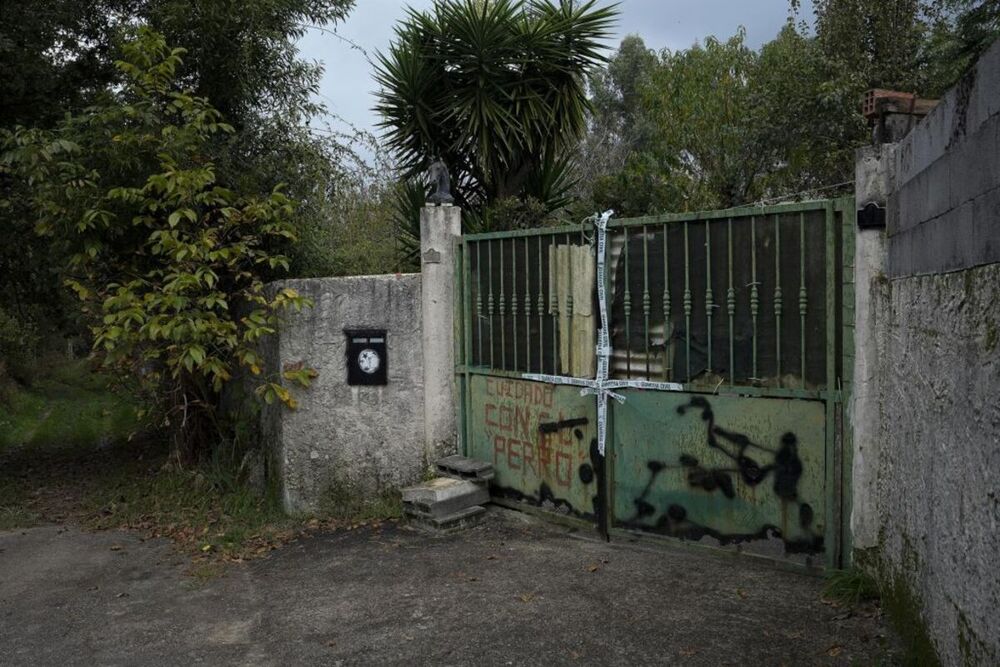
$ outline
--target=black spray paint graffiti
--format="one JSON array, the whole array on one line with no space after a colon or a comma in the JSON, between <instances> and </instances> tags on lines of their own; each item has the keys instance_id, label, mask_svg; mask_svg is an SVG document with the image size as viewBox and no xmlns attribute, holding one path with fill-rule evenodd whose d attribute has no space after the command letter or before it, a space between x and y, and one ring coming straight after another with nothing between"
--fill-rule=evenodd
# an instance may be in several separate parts
<instances>
[{"instance_id":1,"label":"black spray paint graffiti","mask_svg":"<svg viewBox=\"0 0 1000 667\"><path fill-rule=\"evenodd\" d=\"M731 466L709 468L701 465L697 458L683 453L678 458L678 465L687 470L686 478L689 485L713 493L717 491L730 499L736 498L736 475L748 486L755 488L771 476L773 493L784 503L797 503L799 525L803 529L810 529L814 519L814 511L808 503L798 503L798 484L804 468L798 454L798 440L794 433L788 432L782 435L778 448L769 447L752 441L748 436L728 430L715 424L714 414L707 399L695 395L688 403L677 408L678 414L683 416L690 410L700 410L702 419L706 424L708 446L722 453L733 462ZM755 532L735 535L723 533L689 521L686 508L677 504L670 504L656 522L655 529L673 535L697 539L708 534L724 544L773 537L784 539L787 552L817 552L823 549L823 536L791 540L775 525L765 525ZM634 501L636 512L629 524L648 529L647 522L656 515L657 509L648 500L657 477L670 466L663 461L651 460L646 463L650 476L640 495ZM770 455L772 461L764 466L751 456Z\"/></svg>"},{"instance_id":2,"label":"black spray paint graffiti","mask_svg":"<svg viewBox=\"0 0 1000 667\"><path fill-rule=\"evenodd\" d=\"M598 452L596 439L592 439L590 445L590 460L580 465L577 472L581 481L586 485L597 482L592 498L592 513L576 507L566 499L558 496L547 482L542 482L536 494L529 494L515 488L491 485L491 493L495 496L565 513L584 519L595 521L601 534L607 537L608 531L604 479L606 467L604 457ZM574 436L578 442L582 442L585 434L579 427L589 424L587 417L565 419L561 421L540 423L538 429L540 434L552 434L564 429L572 428Z\"/></svg>"}]
</instances>

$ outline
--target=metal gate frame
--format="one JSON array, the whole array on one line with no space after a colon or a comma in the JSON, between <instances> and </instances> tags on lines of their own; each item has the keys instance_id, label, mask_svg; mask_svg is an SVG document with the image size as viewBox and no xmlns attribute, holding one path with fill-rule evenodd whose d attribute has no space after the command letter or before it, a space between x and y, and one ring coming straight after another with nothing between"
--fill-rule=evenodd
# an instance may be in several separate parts
<instances>
[{"instance_id":1,"label":"metal gate frame","mask_svg":"<svg viewBox=\"0 0 1000 667\"><path fill-rule=\"evenodd\" d=\"M855 208L853 197L765 207L754 207L612 220L609 230L624 233L653 226L729 219L811 213L824 215L826 278L824 306L826 334L825 384L821 389L752 386L731 381L712 388L691 381L681 383L683 392L691 394L816 400L824 402L825 424L825 487L828 491L825 524L829 538L825 552L826 567L841 567L850 553L849 473L851 462L850 430L844 427L844 404L850 392L850 372L853 360L853 271ZM524 372L474 363L474 320L481 327L484 305L482 290L472 286L473 249L486 242L509 240L513 249L518 241L525 247L524 267L528 270L528 247L538 241L538 281L541 286L541 259L542 239L578 239L582 244L588 231L582 224L568 226L468 235L456 241L456 306L455 317L457 409L462 450L468 455L472 429L473 397L470 388L475 376L521 380ZM609 535L634 537L633 530L613 527L614 465L608 465L601 492ZM528 292L529 276L524 276L525 291L521 303L524 319L532 318L532 295ZM543 338L542 292L539 286L536 310ZM615 409L609 410L609 432L614 429ZM513 317L517 317L519 294L514 293ZM613 440L609 442L608 461L615 455ZM529 510L521 504L497 499L502 503ZM491 289L489 308L492 328L493 297ZM500 310L502 319L505 306L501 287ZM605 289L610 289L610 272L606 277ZM556 519L573 522L572 518L557 515ZM481 270L477 261L477 281ZM481 331L478 340L481 347L483 338ZM730 356L734 344L730 337Z\"/></svg>"}]
</instances>

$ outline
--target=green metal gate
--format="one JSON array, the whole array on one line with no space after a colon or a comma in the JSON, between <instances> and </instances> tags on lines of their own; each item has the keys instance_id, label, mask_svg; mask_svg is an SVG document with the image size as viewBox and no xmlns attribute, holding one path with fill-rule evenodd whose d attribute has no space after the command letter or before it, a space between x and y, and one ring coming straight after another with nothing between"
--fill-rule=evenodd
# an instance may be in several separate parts
<instances>
[{"instance_id":1,"label":"green metal gate","mask_svg":"<svg viewBox=\"0 0 1000 667\"><path fill-rule=\"evenodd\" d=\"M603 270L610 347L609 378L617 383L608 413L604 455L600 453L597 400L574 386L524 379L526 374L593 379L600 321L596 230L593 224L463 236L458 256L459 304L456 320L460 423L465 454L494 463L493 499L592 524L607 535L659 535L818 566L839 566L846 536L845 475L851 446L844 441L843 406L853 346L851 324L854 202L848 198L779 206L613 220L607 227Z\"/></svg>"}]
</instances>

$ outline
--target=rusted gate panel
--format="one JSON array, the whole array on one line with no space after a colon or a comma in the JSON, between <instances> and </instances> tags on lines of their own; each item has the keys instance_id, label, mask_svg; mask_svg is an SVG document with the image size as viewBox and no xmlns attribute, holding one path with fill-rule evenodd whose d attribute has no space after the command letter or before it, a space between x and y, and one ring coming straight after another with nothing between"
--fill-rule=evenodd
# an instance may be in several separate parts
<instances>
[{"instance_id":1,"label":"rusted gate panel","mask_svg":"<svg viewBox=\"0 0 1000 667\"><path fill-rule=\"evenodd\" d=\"M471 395L469 455L480 460L492 462L497 472L491 490L494 496L529 504L590 521L595 520L599 509L598 491L603 473L592 451L595 444L595 408L593 398L581 396L577 389L502 377L475 375L470 381Z\"/></svg>"},{"instance_id":2,"label":"rusted gate panel","mask_svg":"<svg viewBox=\"0 0 1000 667\"><path fill-rule=\"evenodd\" d=\"M801 560L823 553L827 542L826 512L825 407L821 401L775 399L683 393L627 391L625 403L615 406L613 425L613 514L616 525L717 546L733 545L773 557L801 554Z\"/></svg>"},{"instance_id":3,"label":"rusted gate panel","mask_svg":"<svg viewBox=\"0 0 1000 667\"><path fill-rule=\"evenodd\" d=\"M843 439L842 407L847 389L851 342L849 265L853 239L853 199L845 199L611 221L604 253L612 380L672 383L674 391L622 389L623 402L610 404L606 465L596 449L596 400L576 387L526 381L525 374L593 379L598 302L595 278L597 232L591 224L464 236L458 274L461 302L457 320L461 425L467 453L497 466L494 496L595 522L599 528L656 534L760 552L778 558L838 567L844 547L845 491L850 452Z\"/></svg>"}]
</instances>

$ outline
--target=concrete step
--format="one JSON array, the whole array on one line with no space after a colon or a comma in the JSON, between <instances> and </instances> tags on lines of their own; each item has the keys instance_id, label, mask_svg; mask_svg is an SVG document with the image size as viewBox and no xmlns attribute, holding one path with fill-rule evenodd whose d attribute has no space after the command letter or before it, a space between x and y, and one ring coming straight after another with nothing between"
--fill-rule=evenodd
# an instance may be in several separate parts
<instances>
[{"instance_id":1,"label":"concrete step","mask_svg":"<svg viewBox=\"0 0 1000 667\"><path fill-rule=\"evenodd\" d=\"M424 515L435 518L443 518L465 509L489 502L489 493L485 486L468 481L446 477L440 477L402 490L402 498L405 509L409 508Z\"/></svg>"},{"instance_id":2,"label":"concrete step","mask_svg":"<svg viewBox=\"0 0 1000 667\"><path fill-rule=\"evenodd\" d=\"M449 477L484 484L494 477L494 470L492 464L460 455L452 455L436 461L435 466L439 474Z\"/></svg>"},{"instance_id":3,"label":"concrete step","mask_svg":"<svg viewBox=\"0 0 1000 667\"><path fill-rule=\"evenodd\" d=\"M411 506L404 505L404 512L413 523L422 528L438 533L449 533L476 525L485 515L487 509L479 505L472 506L442 517L435 517L424 513Z\"/></svg>"}]
</instances>

